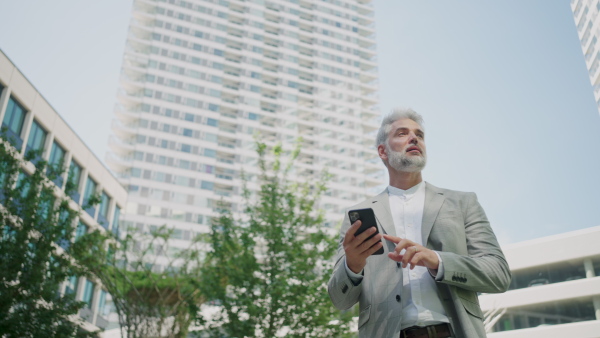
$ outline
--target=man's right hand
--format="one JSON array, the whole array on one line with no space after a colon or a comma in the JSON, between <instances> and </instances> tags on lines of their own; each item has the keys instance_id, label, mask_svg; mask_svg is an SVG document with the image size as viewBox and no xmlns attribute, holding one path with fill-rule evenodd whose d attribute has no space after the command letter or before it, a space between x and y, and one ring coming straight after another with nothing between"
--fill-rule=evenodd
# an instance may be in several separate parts
<instances>
[{"instance_id":1,"label":"man's right hand","mask_svg":"<svg viewBox=\"0 0 600 338\"><path fill-rule=\"evenodd\" d=\"M360 273L366 264L366 259L382 247L382 243L381 241L382 235L378 234L367 241L364 241L376 231L376 227L372 227L357 236L354 236L355 232L359 229L362 223L358 219L348 230L345 235L343 243L346 257L346 263L349 269L355 273Z\"/></svg>"}]
</instances>

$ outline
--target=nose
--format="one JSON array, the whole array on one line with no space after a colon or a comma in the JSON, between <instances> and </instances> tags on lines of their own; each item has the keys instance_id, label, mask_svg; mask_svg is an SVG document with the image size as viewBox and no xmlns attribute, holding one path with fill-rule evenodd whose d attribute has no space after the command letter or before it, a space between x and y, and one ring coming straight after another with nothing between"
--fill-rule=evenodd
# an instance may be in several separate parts
<instances>
[{"instance_id":1,"label":"nose","mask_svg":"<svg viewBox=\"0 0 600 338\"><path fill-rule=\"evenodd\" d=\"M418 138L414 132L410 132L409 135L409 142L410 144L414 144L414 145L418 144Z\"/></svg>"}]
</instances>

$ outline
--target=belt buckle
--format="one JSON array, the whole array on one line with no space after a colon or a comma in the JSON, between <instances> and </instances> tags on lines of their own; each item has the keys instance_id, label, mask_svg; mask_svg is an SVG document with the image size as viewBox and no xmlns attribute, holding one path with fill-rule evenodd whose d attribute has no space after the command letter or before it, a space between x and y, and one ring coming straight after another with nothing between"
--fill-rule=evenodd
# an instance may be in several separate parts
<instances>
[{"instance_id":1,"label":"belt buckle","mask_svg":"<svg viewBox=\"0 0 600 338\"><path fill-rule=\"evenodd\" d=\"M437 338L437 331L435 325L431 325L426 327L428 336L430 338Z\"/></svg>"}]
</instances>

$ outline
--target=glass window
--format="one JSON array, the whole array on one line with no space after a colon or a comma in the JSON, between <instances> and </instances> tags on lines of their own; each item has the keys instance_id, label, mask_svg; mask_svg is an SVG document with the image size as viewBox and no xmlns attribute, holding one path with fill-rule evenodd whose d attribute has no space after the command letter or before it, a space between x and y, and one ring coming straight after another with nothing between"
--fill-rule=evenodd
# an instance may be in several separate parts
<instances>
[{"instance_id":1,"label":"glass window","mask_svg":"<svg viewBox=\"0 0 600 338\"><path fill-rule=\"evenodd\" d=\"M570 281L585 278L585 269L582 259L576 259L567 261L529 268L513 272L511 284L509 287L510 290L537 286Z\"/></svg>"},{"instance_id":2,"label":"glass window","mask_svg":"<svg viewBox=\"0 0 600 338\"><path fill-rule=\"evenodd\" d=\"M2 123L2 127L7 127L7 135L8 139L16 148L20 149L22 143L21 134L23 126L26 113L24 108L19 104L10 96L4 117Z\"/></svg>"},{"instance_id":3,"label":"glass window","mask_svg":"<svg viewBox=\"0 0 600 338\"><path fill-rule=\"evenodd\" d=\"M119 224L120 212L120 208L117 206L116 205L113 217L112 230L113 234L114 234L117 236L119 236Z\"/></svg>"},{"instance_id":4,"label":"glass window","mask_svg":"<svg viewBox=\"0 0 600 338\"><path fill-rule=\"evenodd\" d=\"M48 174L57 176L53 178L54 183L60 188L61 188L63 184L63 180L61 175L62 173L64 161L65 154L65 150L57 143L53 142L51 150L50 157L48 163L49 167L48 168Z\"/></svg>"},{"instance_id":5,"label":"glass window","mask_svg":"<svg viewBox=\"0 0 600 338\"><path fill-rule=\"evenodd\" d=\"M210 149L204 149L204 156L214 158L216 157L216 150Z\"/></svg>"},{"instance_id":6,"label":"glass window","mask_svg":"<svg viewBox=\"0 0 600 338\"><path fill-rule=\"evenodd\" d=\"M93 308L92 307L92 303L94 290L95 286L94 283L86 279L86 281L84 290L83 299L82 300L86 303L86 307L89 309Z\"/></svg>"},{"instance_id":7,"label":"glass window","mask_svg":"<svg viewBox=\"0 0 600 338\"><path fill-rule=\"evenodd\" d=\"M80 201L79 187L81 178L82 171L82 167L73 159L71 162L69 169L68 180L69 183L72 187L72 191L68 192L72 198L78 204Z\"/></svg>"},{"instance_id":8,"label":"glass window","mask_svg":"<svg viewBox=\"0 0 600 338\"><path fill-rule=\"evenodd\" d=\"M91 197L95 194L96 190L97 184L91 177L88 177L84 193L84 203L87 203Z\"/></svg>"},{"instance_id":9,"label":"glass window","mask_svg":"<svg viewBox=\"0 0 600 338\"><path fill-rule=\"evenodd\" d=\"M110 198L107 194L103 192L101 196L100 209L100 214L105 217L108 217L108 210L110 202Z\"/></svg>"},{"instance_id":10,"label":"glass window","mask_svg":"<svg viewBox=\"0 0 600 338\"><path fill-rule=\"evenodd\" d=\"M32 123L27 144L27 150L42 150L46 139L47 133L35 120Z\"/></svg>"},{"instance_id":11,"label":"glass window","mask_svg":"<svg viewBox=\"0 0 600 338\"><path fill-rule=\"evenodd\" d=\"M98 311L100 315L104 316L108 315L108 307L106 307L106 299L107 293L105 290L101 290L99 296L98 307Z\"/></svg>"},{"instance_id":12,"label":"glass window","mask_svg":"<svg viewBox=\"0 0 600 338\"><path fill-rule=\"evenodd\" d=\"M66 294L73 294L75 293L77 289L77 285L78 279L76 276L71 276L67 281L67 285L65 291Z\"/></svg>"},{"instance_id":13,"label":"glass window","mask_svg":"<svg viewBox=\"0 0 600 338\"><path fill-rule=\"evenodd\" d=\"M17 179L17 184L16 186L18 191L20 191L20 198L16 201L17 211L20 217L25 217L25 212L26 204L25 202L30 188L30 184L27 179L28 175L23 172L20 172Z\"/></svg>"},{"instance_id":14,"label":"glass window","mask_svg":"<svg viewBox=\"0 0 600 338\"><path fill-rule=\"evenodd\" d=\"M109 223L108 220L108 214L110 202L110 197L104 192L102 192L100 200L100 208L99 212L98 219L99 224L103 226L104 228L108 230Z\"/></svg>"},{"instance_id":15,"label":"glass window","mask_svg":"<svg viewBox=\"0 0 600 338\"><path fill-rule=\"evenodd\" d=\"M84 224L80 222L79 223L77 229L76 228L75 240L79 239L81 237L87 233L87 226Z\"/></svg>"},{"instance_id":16,"label":"glass window","mask_svg":"<svg viewBox=\"0 0 600 338\"><path fill-rule=\"evenodd\" d=\"M49 162L50 165L58 166L58 165L63 163L64 161L65 151L58 143L54 142L53 142L50 155Z\"/></svg>"},{"instance_id":17,"label":"glass window","mask_svg":"<svg viewBox=\"0 0 600 338\"><path fill-rule=\"evenodd\" d=\"M93 219L95 216L96 211L95 206L89 205L87 205L96 192L97 184L92 178L88 176L83 198L83 204L85 208L85 210Z\"/></svg>"},{"instance_id":18,"label":"glass window","mask_svg":"<svg viewBox=\"0 0 600 338\"><path fill-rule=\"evenodd\" d=\"M499 332L525 328L578 322L595 320L594 306L591 298L582 298L539 304L525 306L517 308L509 309L494 326L494 332Z\"/></svg>"}]
</instances>

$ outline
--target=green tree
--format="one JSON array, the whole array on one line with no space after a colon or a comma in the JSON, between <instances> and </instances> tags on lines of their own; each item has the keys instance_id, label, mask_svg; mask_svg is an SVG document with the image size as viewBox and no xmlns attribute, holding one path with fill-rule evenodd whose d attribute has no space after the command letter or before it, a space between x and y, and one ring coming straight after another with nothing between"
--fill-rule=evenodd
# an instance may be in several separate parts
<instances>
[{"instance_id":1,"label":"green tree","mask_svg":"<svg viewBox=\"0 0 600 338\"><path fill-rule=\"evenodd\" d=\"M202 290L216 304L217 314L210 318L202 318L203 333L216 337L228 336L233 337L338 337L347 335L351 313L340 314L331 304L326 289L332 266L331 258L337 247L337 240L324 231L322 211L316 209L319 198L325 189L326 173L316 182L297 183L288 179L288 175L299 152L299 147L291 154L291 159L284 167L281 162L283 153L281 145L274 146L270 155L265 144L257 143L260 173L258 179L259 190L253 195L247 187L249 181L245 179L244 193L245 209L240 219L236 219L229 211L223 210L221 217L213 221L208 241L211 248L207 255L206 266L203 270Z\"/></svg>"},{"instance_id":2,"label":"green tree","mask_svg":"<svg viewBox=\"0 0 600 338\"><path fill-rule=\"evenodd\" d=\"M80 329L81 320L76 316L83 303L76 301L73 294L64 294L60 292L61 284L70 277L83 273L68 254L74 231L75 222L78 212L70 208L68 199L59 197L51 180L55 180L63 171L62 165L48 168L44 161L37 161L36 167L30 174L23 170L25 162L3 135L0 139L0 337L75 337L96 336ZM26 161L39 158L39 153L29 152L25 158Z\"/></svg>"},{"instance_id":3,"label":"green tree","mask_svg":"<svg viewBox=\"0 0 600 338\"><path fill-rule=\"evenodd\" d=\"M204 251L196 238L187 249L176 252L170 251L169 240L173 233L164 226L148 235L136 234L132 232L121 238L97 230L81 237L73 247L73 255L86 269L89 274L99 279L110 294L118 316L123 336L132 338L143 337L187 337L189 326L195 318L200 306L204 300L199 288L200 270Z\"/></svg>"}]
</instances>

